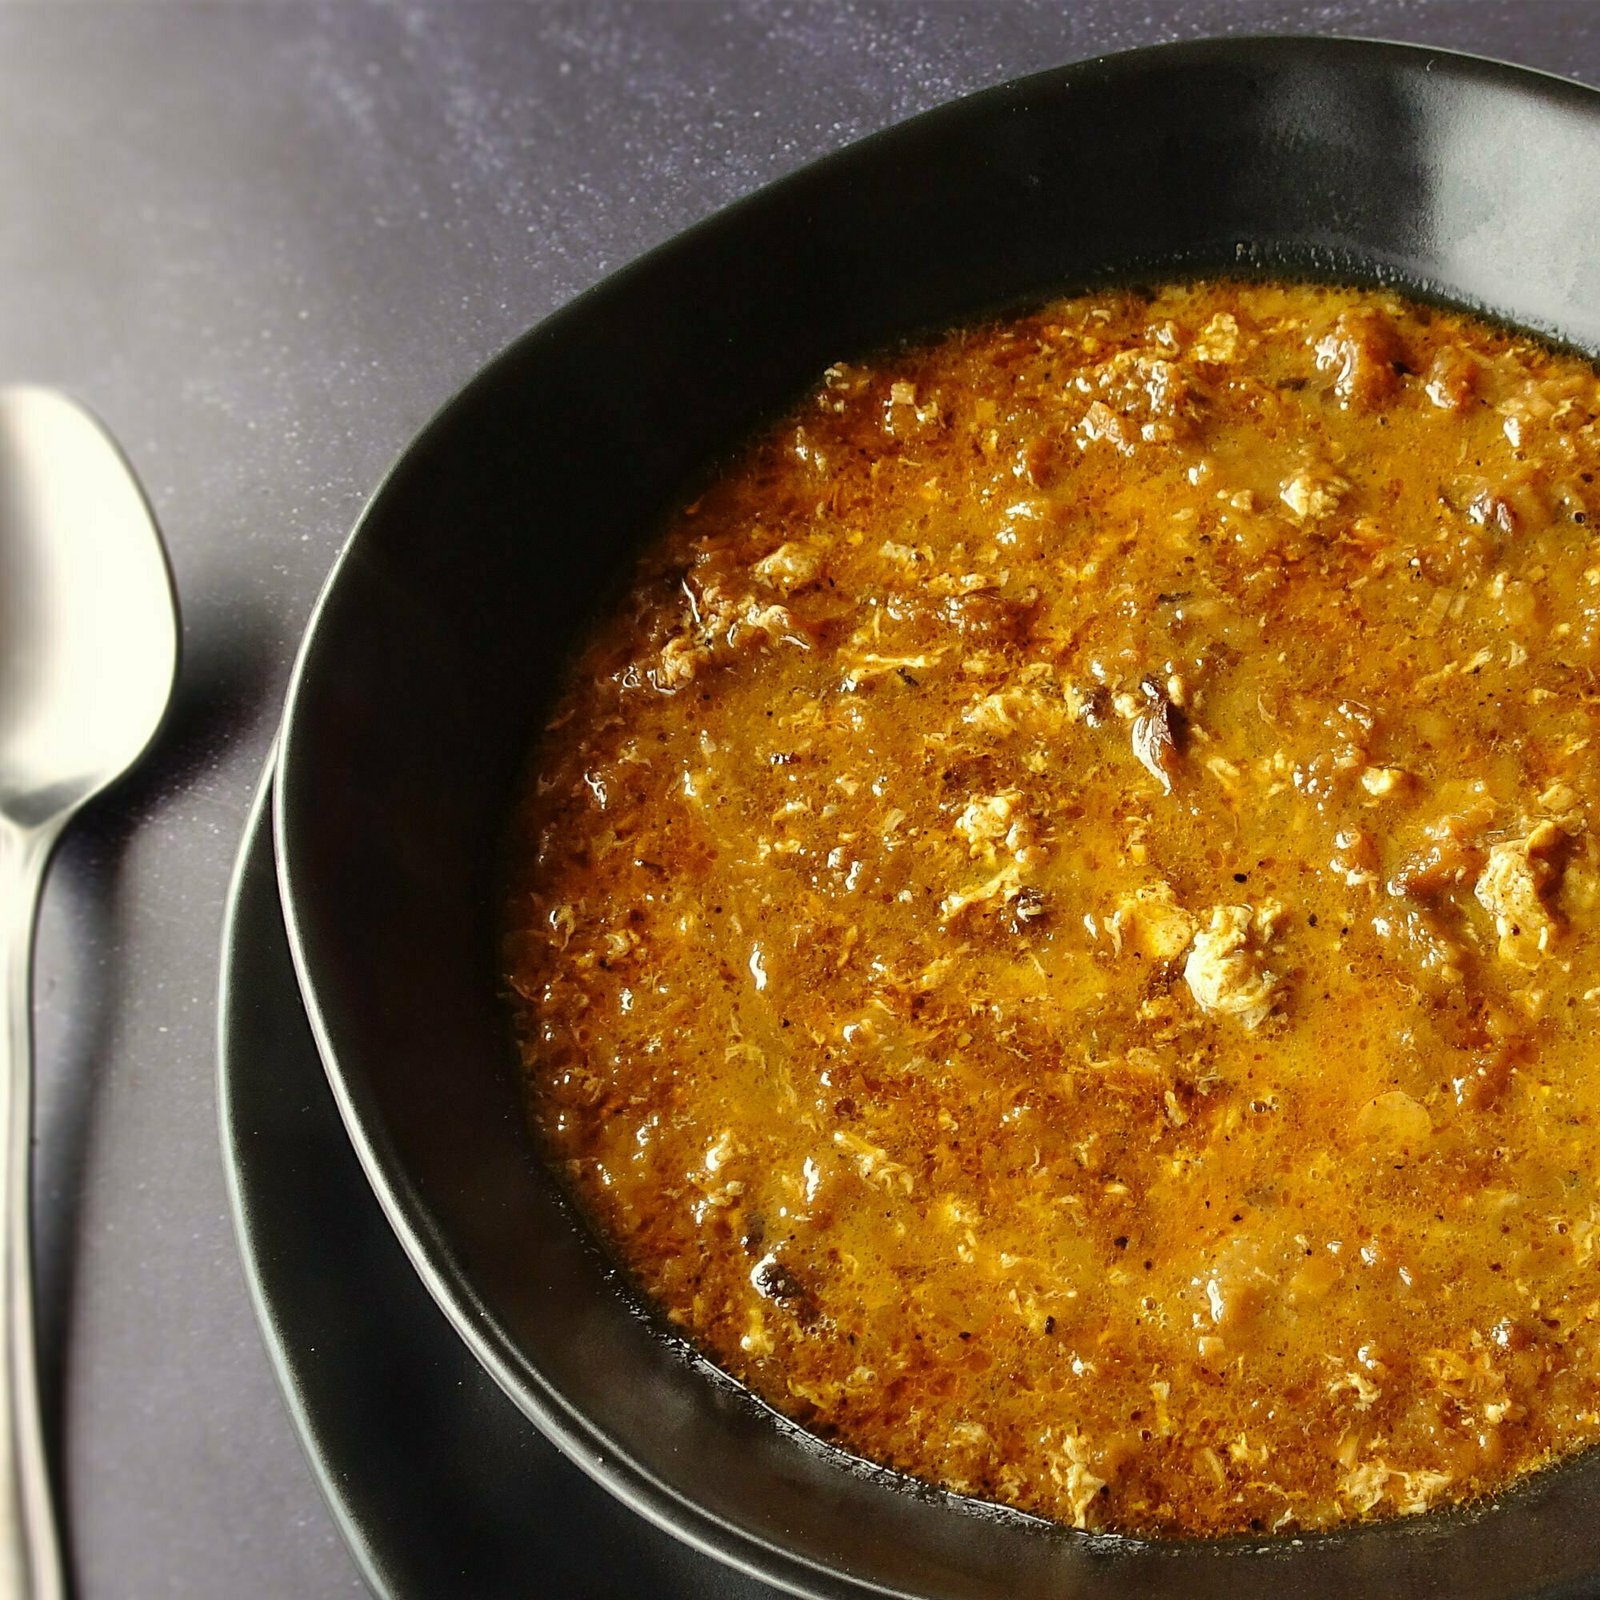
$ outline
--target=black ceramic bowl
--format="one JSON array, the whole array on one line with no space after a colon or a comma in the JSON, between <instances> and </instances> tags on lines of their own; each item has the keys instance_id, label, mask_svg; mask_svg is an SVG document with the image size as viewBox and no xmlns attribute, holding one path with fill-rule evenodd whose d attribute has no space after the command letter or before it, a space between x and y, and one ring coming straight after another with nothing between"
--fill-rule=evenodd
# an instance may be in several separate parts
<instances>
[{"instance_id":1,"label":"black ceramic bowl","mask_svg":"<svg viewBox=\"0 0 1600 1600\"><path fill-rule=\"evenodd\" d=\"M681 491L719 452L835 360L1002 306L1111 279L1225 271L1377 281L1480 308L1592 350L1600 347L1600 96L1554 79L1432 51L1334 41L1257 40L1172 47L1080 64L986 92L868 140L728 210L595 289L519 341L455 399L410 448L364 515L321 602L298 666L283 732L276 823L280 881L303 992L335 1094L369 1177L416 1268L477 1356L538 1426L629 1504L698 1545L800 1593L1017 1600L1026 1596L1438 1594L1456 1597L1593 1592L1600 1574L1600 1458L1548 1472L1481 1514L1442 1514L1300 1541L1144 1544L1086 1536L924 1492L808 1441L664 1337L635 1308L535 1159L525 1128L495 959L501 842L519 771L574 634Z\"/></svg>"}]
</instances>

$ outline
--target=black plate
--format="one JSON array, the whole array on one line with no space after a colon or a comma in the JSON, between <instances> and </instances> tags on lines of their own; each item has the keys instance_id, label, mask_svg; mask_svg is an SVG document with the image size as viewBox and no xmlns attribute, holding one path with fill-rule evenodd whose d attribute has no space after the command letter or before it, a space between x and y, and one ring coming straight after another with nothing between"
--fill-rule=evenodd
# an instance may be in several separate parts
<instances>
[{"instance_id":1,"label":"black plate","mask_svg":"<svg viewBox=\"0 0 1600 1600\"><path fill-rule=\"evenodd\" d=\"M479 1366L412 1272L367 1183L339 1118L301 1007L278 901L267 800L270 773L256 801L237 865L226 918L220 1015L219 1088L222 1146L236 1228L255 1308L283 1391L316 1476L371 1588L385 1600L776 1600L776 1591L692 1550L634 1516L556 1452Z\"/></svg>"},{"instance_id":2,"label":"black plate","mask_svg":"<svg viewBox=\"0 0 1600 1600\"><path fill-rule=\"evenodd\" d=\"M1591 1528L1600 1509L1600 1459L1545 1478L1483 1518L1435 1515L1306 1541L1157 1546L1070 1534L1014 1515L982 1515L808 1443L640 1318L530 1150L498 983L495 935L500 838L524 753L574 632L670 503L730 440L834 360L983 309L1102 279L1231 269L1388 282L1486 308L1593 350L1600 342L1600 95L1551 78L1429 50L1301 39L1203 43L1088 62L981 94L868 140L723 213L578 300L489 366L414 443L367 511L320 604L290 692L275 813L279 873L300 984L331 1084L363 1166L415 1269L484 1366L561 1448L645 1515L722 1557L810 1595L906 1594L981 1600L1037 1595L1524 1594L1600 1573Z\"/></svg>"}]
</instances>

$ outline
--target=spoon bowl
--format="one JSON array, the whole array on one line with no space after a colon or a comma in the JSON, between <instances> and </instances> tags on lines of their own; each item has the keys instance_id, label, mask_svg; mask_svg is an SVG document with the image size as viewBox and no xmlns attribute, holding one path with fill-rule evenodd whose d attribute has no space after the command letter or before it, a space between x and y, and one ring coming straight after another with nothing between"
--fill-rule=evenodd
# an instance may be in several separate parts
<instances>
[{"instance_id":1,"label":"spoon bowl","mask_svg":"<svg viewBox=\"0 0 1600 1600\"><path fill-rule=\"evenodd\" d=\"M101 426L76 404L54 391L23 387L0 390L0 962L0 1042L6 1079L0 1090L0 1393L0 1596L5 1600L60 1600L66 1591L39 1414L34 1341L30 1163L32 1108L31 978L33 934L43 876L59 833L81 805L127 770L153 739L166 710L176 673L179 633L171 575L153 517L127 463Z\"/></svg>"},{"instance_id":2,"label":"spoon bowl","mask_svg":"<svg viewBox=\"0 0 1600 1600\"><path fill-rule=\"evenodd\" d=\"M178 637L171 579L152 516L128 465L99 424L66 396L39 387L0 389L0 808L11 820L29 826L68 814L133 763L153 736L167 705L175 672Z\"/></svg>"}]
</instances>

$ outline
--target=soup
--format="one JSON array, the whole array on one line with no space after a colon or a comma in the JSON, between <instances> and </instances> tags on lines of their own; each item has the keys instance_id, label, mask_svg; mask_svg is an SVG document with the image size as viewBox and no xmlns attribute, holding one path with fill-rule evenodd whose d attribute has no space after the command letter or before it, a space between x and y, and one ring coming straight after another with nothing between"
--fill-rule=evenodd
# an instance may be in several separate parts
<instances>
[{"instance_id":1,"label":"soup","mask_svg":"<svg viewBox=\"0 0 1600 1600\"><path fill-rule=\"evenodd\" d=\"M840 364L673 519L620 605L595 627L543 738L518 824L506 963L537 1131L604 1239L659 1312L768 1404L849 1451L938 1485L1085 1528L1184 1535L1317 1528L1475 1498L1600 1437L1599 853L1587 816L1600 791L1600 553L1592 539L1600 384L1588 363L1476 319L1365 290L1215 282L1080 297L858 364Z\"/></svg>"}]
</instances>

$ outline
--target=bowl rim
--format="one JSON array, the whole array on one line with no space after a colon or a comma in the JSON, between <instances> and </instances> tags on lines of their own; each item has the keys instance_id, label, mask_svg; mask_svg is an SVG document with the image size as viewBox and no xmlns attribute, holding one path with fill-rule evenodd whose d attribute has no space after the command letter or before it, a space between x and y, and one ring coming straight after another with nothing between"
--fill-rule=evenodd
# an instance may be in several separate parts
<instances>
[{"instance_id":1,"label":"bowl rim","mask_svg":"<svg viewBox=\"0 0 1600 1600\"><path fill-rule=\"evenodd\" d=\"M566 1457L635 1512L693 1547L752 1577L813 1600L876 1595L892 1600L921 1600L923 1591L889 1587L796 1551L714 1513L652 1471L559 1390L493 1315L443 1243L425 1205L398 1168L370 1084L343 1064L319 995L314 935L299 912L296 804L302 765L297 759L306 689L330 606L353 559L411 469L477 394L533 355L537 345L711 230L720 230L910 132L1001 110L1041 91L1055 94L1076 84L1165 68L1228 62L1317 68L1384 61L1403 71L1479 83L1574 110L1600 125L1600 89L1550 71L1464 50L1383 38L1269 31L1188 39L1098 54L997 82L900 119L810 161L682 228L546 314L487 360L441 404L395 457L361 508L311 608L286 688L270 801L274 860L289 946L304 1009L342 1123L383 1213L423 1285L483 1368L528 1418ZM934 1490L979 1512L1035 1524L1045 1533L1110 1546L1164 1549L1199 1543L1218 1553L1350 1538L1390 1524L1357 1524L1289 1539L1147 1540L1060 1528L1045 1519ZM773 1411L779 1423L809 1445L848 1456ZM1442 1508L1426 1521L1477 1519L1484 1507ZM1560 330L1523 319L1519 325L1560 340ZM738 1385L696 1352L693 1358L717 1379ZM1529 1476L1540 1480L1563 1469L1560 1463ZM1520 1492L1522 1479L1497 1498Z\"/></svg>"}]
</instances>

